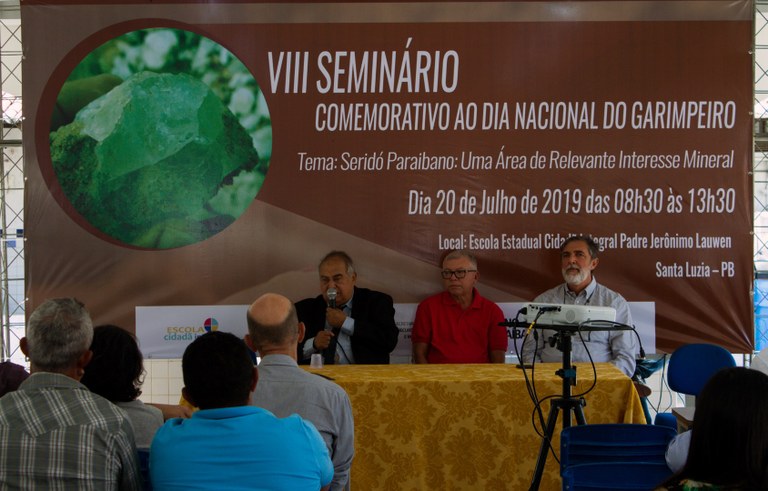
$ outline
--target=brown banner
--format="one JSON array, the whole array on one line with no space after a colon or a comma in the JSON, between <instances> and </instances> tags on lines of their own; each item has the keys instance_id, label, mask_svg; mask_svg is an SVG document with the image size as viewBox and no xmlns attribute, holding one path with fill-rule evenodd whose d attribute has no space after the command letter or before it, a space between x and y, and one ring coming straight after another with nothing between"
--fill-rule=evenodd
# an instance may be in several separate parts
<instances>
[{"instance_id":1,"label":"brown banner","mask_svg":"<svg viewBox=\"0 0 768 491\"><path fill-rule=\"evenodd\" d=\"M26 218L29 309L51 295L76 295L87 303L98 321L133 325L135 306L250 303L261 291L280 291L296 299L316 294L316 263L328 249L345 249L357 260L360 284L390 292L397 302L417 302L440 288L437 271L441 254L458 247L474 249L480 257L481 289L497 302L525 301L561 281L556 249L572 233L593 234L605 249L595 276L633 302L656 302L656 347L665 351L692 340L714 342L741 353L753 347L751 287L752 273L751 107L752 103L751 2L612 2L558 2L230 4L63 5L27 3L22 9L25 32L42 34L25 36Z\"/></svg>"}]
</instances>

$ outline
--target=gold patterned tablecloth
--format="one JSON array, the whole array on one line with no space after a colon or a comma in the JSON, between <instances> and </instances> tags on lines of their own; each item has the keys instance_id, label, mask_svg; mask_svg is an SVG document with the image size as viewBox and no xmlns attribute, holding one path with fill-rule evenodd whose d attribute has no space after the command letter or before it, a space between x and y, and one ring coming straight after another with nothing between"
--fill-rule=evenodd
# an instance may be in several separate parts
<instances>
[{"instance_id":1,"label":"gold patterned tablecloth","mask_svg":"<svg viewBox=\"0 0 768 491\"><path fill-rule=\"evenodd\" d=\"M328 366L314 371L331 378L346 390L351 400L355 422L355 455L352 468L352 489L356 491L496 490L527 490L533 475L541 441L532 424L533 404L526 389L522 371L513 365L380 365ZM630 379L611 364L596 364L597 381L593 390L584 396L586 400L584 411L587 423L645 423L640 399ZM536 364L535 385L539 400L551 394L558 397L562 394L562 380L555 373L561 366L557 364ZM560 490L559 465L549 454L540 490ZM577 384L573 389L573 395L586 391L595 378L589 364L577 364ZM553 444L559 456L559 433L562 426L559 420ZM545 420L549 410L549 403L543 405Z\"/></svg>"}]
</instances>

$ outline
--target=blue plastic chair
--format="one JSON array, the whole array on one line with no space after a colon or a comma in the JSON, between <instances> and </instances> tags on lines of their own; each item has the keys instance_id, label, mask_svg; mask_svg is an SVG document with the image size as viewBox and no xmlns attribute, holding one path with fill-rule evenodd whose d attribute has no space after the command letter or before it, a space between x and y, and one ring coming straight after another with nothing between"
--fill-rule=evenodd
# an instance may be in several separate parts
<instances>
[{"instance_id":1,"label":"blue plastic chair","mask_svg":"<svg viewBox=\"0 0 768 491\"><path fill-rule=\"evenodd\" d=\"M653 489L672 474L665 462L665 454L667 446L677 433L674 429L663 426L640 424L595 424L568 427L561 431L561 471L563 490L572 491L601 490L638 490Z\"/></svg>"},{"instance_id":2,"label":"blue plastic chair","mask_svg":"<svg viewBox=\"0 0 768 491\"><path fill-rule=\"evenodd\" d=\"M697 396L712 375L723 368L737 366L731 353L718 345L703 343L695 343L681 346L671 354L667 371L667 380L669 388L675 392L682 393L688 395ZM654 421L656 425L663 425L677 429L677 421L672 413L658 413Z\"/></svg>"},{"instance_id":3,"label":"blue plastic chair","mask_svg":"<svg viewBox=\"0 0 768 491\"><path fill-rule=\"evenodd\" d=\"M563 491L651 491L673 474L665 464L644 462L602 462L597 463L573 465L564 470L562 475Z\"/></svg>"},{"instance_id":4,"label":"blue plastic chair","mask_svg":"<svg viewBox=\"0 0 768 491\"><path fill-rule=\"evenodd\" d=\"M576 465L615 462L635 463L639 462L663 464L666 468L665 457L666 449L669 443L676 435L676 431L668 427L643 424L592 424L564 428L561 433L561 451L560 460L562 474L568 468Z\"/></svg>"}]
</instances>

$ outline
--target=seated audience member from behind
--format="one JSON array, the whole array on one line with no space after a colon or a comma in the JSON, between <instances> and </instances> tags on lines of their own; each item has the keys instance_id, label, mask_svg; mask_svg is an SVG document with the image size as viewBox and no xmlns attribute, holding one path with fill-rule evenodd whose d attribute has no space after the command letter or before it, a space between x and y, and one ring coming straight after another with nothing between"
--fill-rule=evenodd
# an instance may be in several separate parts
<instances>
[{"instance_id":1,"label":"seated audience member from behind","mask_svg":"<svg viewBox=\"0 0 768 491\"><path fill-rule=\"evenodd\" d=\"M560 249L561 270L565 283L551 289L536 297L533 302L542 303L605 306L616 309L616 322L630 326L633 325L628 303L621 295L597 282L593 273L598 264L599 246L590 236L571 236L564 241ZM572 362L587 362L591 359L595 362L610 362L630 377L634 374L636 362L637 345L635 332L629 330L608 330L604 331L592 331L572 336ZM525 339L522 356L525 363L529 363L536 357L536 361L549 362L562 362L562 352L554 330L535 330Z\"/></svg>"},{"instance_id":2,"label":"seated audience member from behind","mask_svg":"<svg viewBox=\"0 0 768 491\"><path fill-rule=\"evenodd\" d=\"M258 366L259 379L252 398L253 405L266 409L279 417L297 414L313 424L324 439L334 466L334 476L330 487L332 491L348 489L350 470L354 453L354 425L350 401L345 391L332 381L306 371L296 364L297 346L304 336L304 325L298 322L294 306L289 299L280 295L268 293L260 297L250 306L247 314L248 332L245 343L260 355L261 360Z\"/></svg>"},{"instance_id":3,"label":"seated audience member from behind","mask_svg":"<svg viewBox=\"0 0 768 491\"><path fill-rule=\"evenodd\" d=\"M31 374L18 389L0 398L0 487L12 489L69 489L134 490L142 489L132 427L124 412L106 399L93 393L79 382L92 355L89 349L93 335L92 321L84 306L75 299L59 298L46 301L36 308L29 318L25 337L20 340L20 348L30 360Z\"/></svg>"},{"instance_id":4,"label":"seated audience member from behind","mask_svg":"<svg viewBox=\"0 0 768 491\"><path fill-rule=\"evenodd\" d=\"M682 470L667 481L660 489L675 490L698 490L702 489L755 491L768 489L768 376L758 371L742 367L721 369L709 380L697 398L692 431L690 435L690 446L686 462Z\"/></svg>"},{"instance_id":5,"label":"seated audience member from behind","mask_svg":"<svg viewBox=\"0 0 768 491\"><path fill-rule=\"evenodd\" d=\"M10 361L0 362L0 398L7 393L18 389L21 383L29 377L29 374L23 366L14 363Z\"/></svg>"},{"instance_id":6,"label":"seated audience member from behind","mask_svg":"<svg viewBox=\"0 0 768 491\"><path fill-rule=\"evenodd\" d=\"M148 449L156 431L164 422L163 414L160 409L144 403L137 399L141 392L141 386L145 372L143 365L143 358L133 335L118 326L109 325L95 327L93 340L90 348L93 353L91 361L86 367L81 382L93 392L109 400L125 411L133 427L137 448Z\"/></svg>"},{"instance_id":7,"label":"seated audience member from behind","mask_svg":"<svg viewBox=\"0 0 768 491\"><path fill-rule=\"evenodd\" d=\"M481 296L475 286L479 278L477 260L471 252L464 250L450 252L443 260L441 274L445 287L445 291L425 299L418 306L412 331L413 355L415 363L504 363L507 344L507 336L505 327L499 325L504 320L502 311L497 305Z\"/></svg>"},{"instance_id":8,"label":"seated audience member from behind","mask_svg":"<svg viewBox=\"0 0 768 491\"><path fill-rule=\"evenodd\" d=\"M668 445L665 456L668 467L674 472L679 472L684 466L686 462L690 445L692 433L691 428L677 435ZM768 367L760 356L764 352L760 352L757 357L753 357L750 365L750 369L756 370L768 375Z\"/></svg>"},{"instance_id":9,"label":"seated audience member from behind","mask_svg":"<svg viewBox=\"0 0 768 491\"><path fill-rule=\"evenodd\" d=\"M296 303L298 318L306 327L306 339L298 347L299 363L309 363L312 353L323 353L325 364L388 364L390 354L397 345L399 332L394 319L393 299L387 294L356 286L357 274L351 257L342 251L332 251L323 258L318 267L321 294L317 297L305 299Z\"/></svg>"},{"instance_id":10,"label":"seated audience member from behind","mask_svg":"<svg viewBox=\"0 0 768 491\"><path fill-rule=\"evenodd\" d=\"M327 490L333 477L333 467L323 439L313 426L296 415L280 419L264 409L249 405L252 392L257 384L257 373L245 343L230 333L214 331L198 337L186 349L181 360L184 385L182 392L185 399L200 409L187 419L171 419L158 430L152 443L150 454L150 473L154 491L198 489L224 490L237 489L258 489L274 491L305 491Z\"/></svg>"},{"instance_id":11,"label":"seated audience member from behind","mask_svg":"<svg viewBox=\"0 0 768 491\"><path fill-rule=\"evenodd\" d=\"M689 429L678 434L669 443L665 453L665 458L668 468L677 474L684 466L687 459L688 452L690 445L692 430Z\"/></svg>"}]
</instances>

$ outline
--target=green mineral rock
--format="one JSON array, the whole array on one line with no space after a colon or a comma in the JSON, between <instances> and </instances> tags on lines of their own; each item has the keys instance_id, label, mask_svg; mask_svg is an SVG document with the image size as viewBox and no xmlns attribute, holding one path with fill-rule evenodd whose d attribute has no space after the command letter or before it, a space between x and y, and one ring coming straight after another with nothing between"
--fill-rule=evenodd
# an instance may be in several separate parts
<instances>
[{"instance_id":1,"label":"green mineral rock","mask_svg":"<svg viewBox=\"0 0 768 491\"><path fill-rule=\"evenodd\" d=\"M150 248L174 248L201 241L220 231L234 221L252 201L263 181L265 169L259 168L257 154L250 137L231 112L205 84L185 74L161 74L144 72L135 75L80 110L73 122L51 133L50 142L52 164L63 191L78 213L100 231L126 244ZM227 196L240 196L239 201L222 208L220 192ZM240 182L250 182L244 196L230 189Z\"/></svg>"}]
</instances>

